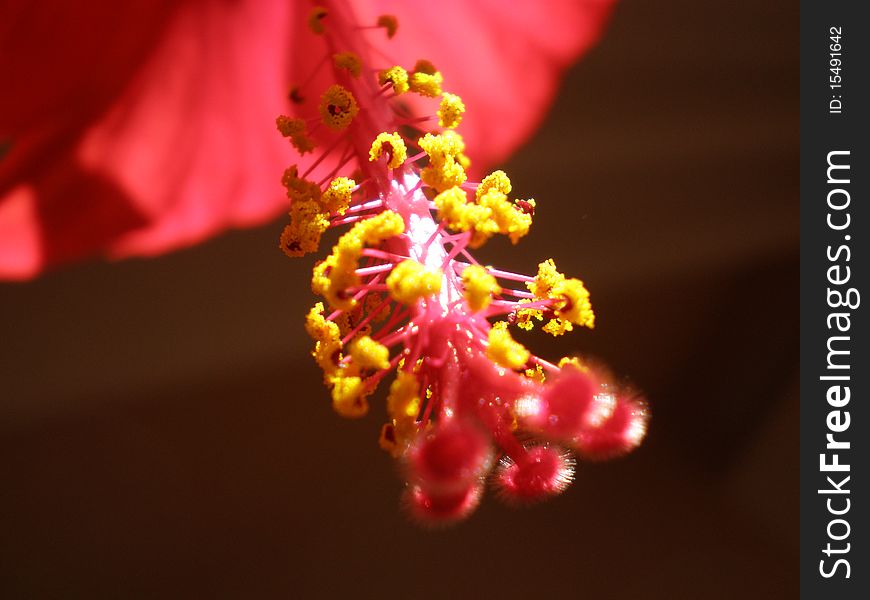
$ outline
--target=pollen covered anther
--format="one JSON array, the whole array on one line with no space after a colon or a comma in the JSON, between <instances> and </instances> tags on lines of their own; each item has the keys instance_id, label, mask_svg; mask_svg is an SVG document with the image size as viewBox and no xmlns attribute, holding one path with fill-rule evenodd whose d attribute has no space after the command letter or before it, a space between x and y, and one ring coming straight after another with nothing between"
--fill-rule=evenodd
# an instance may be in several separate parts
<instances>
[{"instance_id":1,"label":"pollen covered anther","mask_svg":"<svg viewBox=\"0 0 870 600\"><path fill-rule=\"evenodd\" d=\"M392 84L394 94L399 95L409 92L409 76L406 70L399 66L394 66L378 73L378 81L380 85Z\"/></svg>"},{"instance_id":2,"label":"pollen covered anther","mask_svg":"<svg viewBox=\"0 0 870 600\"><path fill-rule=\"evenodd\" d=\"M395 266L385 282L393 299L407 305L414 305L418 300L438 294L441 289L442 273L427 270L425 266L414 260L406 260Z\"/></svg>"},{"instance_id":3,"label":"pollen covered anther","mask_svg":"<svg viewBox=\"0 0 870 600\"><path fill-rule=\"evenodd\" d=\"M462 276L462 280L465 287L464 292L465 298L470 309L475 312L485 309L490 304L493 296L501 293L501 288L498 284L496 278L489 274L485 268L479 265L470 265L464 269Z\"/></svg>"},{"instance_id":4,"label":"pollen covered anther","mask_svg":"<svg viewBox=\"0 0 870 600\"><path fill-rule=\"evenodd\" d=\"M410 90L420 95L430 97L436 97L442 93L441 85L443 82L443 76L430 61L421 59L417 61L414 68L409 77L409 84Z\"/></svg>"},{"instance_id":5,"label":"pollen covered anther","mask_svg":"<svg viewBox=\"0 0 870 600\"><path fill-rule=\"evenodd\" d=\"M389 349L366 335L358 338L350 345L350 355L354 365L364 369L389 369Z\"/></svg>"},{"instance_id":6,"label":"pollen covered anther","mask_svg":"<svg viewBox=\"0 0 870 600\"><path fill-rule=\"evenodd\" d=\"M357 102L352 93L342 86L338 84L334 84L328 88L321 97L319 108L320 114L323 121L327 126L334 130L342 130L348 127L358 113L359 109Z\"/></svg>"},{"instance_id":7,"label":"pollen covered anther","mask_svg":"<svg viewBox=\"0 0 870 600\"><path fill-rule=\"evenodd\" d=\"M342 69L346 71L355 78L359 77L361 73L361 61L358 55L352 52L341 52L333 55L333 64L338 69Z\"/></svg>"},{"instance_id":8,"label":"pollen covered anther","mask_svg":"<svg viewBox=\"0 0 870 600\"><path fill-rule=\"evenodd\" d=\"M490 329L488 339L487 356L494 362L503 367L511 369L519 369L525 366L531 353L521 344L515 341L507 330L506 323L502 322L498 322Z\"/></svg>"},{"instance_id":9,"label":"pollen covered anther","mask_svg":"<svg viewBox=\"0 0 870 600\"><path fill-rule=\"evenodd\" d=\"M386 33L388 39L392 39L396 34L398 27L398 20L395 15L384 14L379 16L376 22L376 25L385 29Z\"/></svg>"},{"instance_id":10,"label":"pollen covered anther","mask_svg":"<svg viewBox=\"0 0 870 600\"><path fill-rule=\"evenodd\" d=\"M343 216L351 202L351 198L353 190L356 184L355 180L345 177L337 177L331 181L329 185L322 195L321 200L325 211L329 213L336 213Z\"/></svg>"},{"instance_id":11,"label":"pollen covered anther","mask_svg":"<svg viewBox=\"0 0 870 600\"><path fill-rule=\"evenodd\" d=\"M276 124L279 131L283 136L289 138L292 144L301 155L312 151L317 146L308 136L306 129L306 124L303 119L287 117L283 115L276 118Z\"/></svg>"},{"instance_id":12,"label":"pollen covered anther","mask_svg":"<svg viewBox=\"0 0 870 600\"><path fill-rule=\"evenodd\" d=\"M397 132L391 133L381 132L373 142L369 154L369 160L372 161L378 160L382 155L386 155L387 159L387 166L392 169L396 169L402 166L407 159L407 150L403 139Z\"/></svg>"},{"instance_id":13,"label":"pollen covered anther","mask_svg":"<svg viewBox=\"0 0 870 600\"><path fill-rule=\"evenodd\" d=\"M358 376L338 376L331 379L333 387L332 392L333 409L340 415L347 418L359 418L364 416L368 413L369 405L366 396L365 382Z\"/></svg>"},{"instance_id":14,"label":"pollen covered anther","mask_svg":"<svg viewBox=\"0 0 870 600\"><path fill-rule=\"evenodd\" d=\"M465 106L459 96L445 92L442 97L441 103L437 112L439 126L451 129L457 127L460 123L465 110Z\"/></svg>"},{"instance_id":15,"label":"pollen covered anther","mask_svg":"<svg viewBox=\"0 0 870 600\"><path fill-rule=\"evenodd\" d=\"M327 9L321 6L315 6L310 10L307 23L310 31L318 35L323 35L325 32L323 21L328 15Z\"/></svg>"}]
</instances>

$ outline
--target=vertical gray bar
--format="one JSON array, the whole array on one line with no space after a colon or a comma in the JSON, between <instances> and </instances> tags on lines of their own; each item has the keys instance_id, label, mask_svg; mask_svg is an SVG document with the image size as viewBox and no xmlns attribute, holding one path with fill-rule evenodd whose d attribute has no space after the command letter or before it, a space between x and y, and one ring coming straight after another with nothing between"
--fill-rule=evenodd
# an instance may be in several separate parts
<instances>
[{"instance_id":1,"label":"vertical gray bar","mask_svg":"<svg viewBox=\"0 0 870 600\"><path fill-rule=\"evenodd\" d=\"M867 239L870 235L868 140L867 112L870 108L867 83L870 78L870 21L858 13L866 7L860 2L805 0L801 2L801 284L801 597L811 599L869 598L870 542L866 527L868 478L867 461L868 382L870 367L867 349L869 333L862 294L867 291Z\"/></svg>"}]
</instances>

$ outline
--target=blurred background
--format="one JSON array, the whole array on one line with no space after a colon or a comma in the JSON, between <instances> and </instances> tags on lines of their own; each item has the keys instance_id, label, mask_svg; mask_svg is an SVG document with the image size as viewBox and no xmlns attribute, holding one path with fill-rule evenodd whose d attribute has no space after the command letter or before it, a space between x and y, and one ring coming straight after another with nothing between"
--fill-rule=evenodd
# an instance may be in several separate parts
<instances>
[{"instance_id":1,"label":"blurred background","mask_svg":"<svg viewBox=\"0 0 870 600\"><path fill-rule=\"evenodd\" d=\"M556 104L536 136L505 166L519 195L536 197L540 207L532 232L519 249L492 242L482 257L512 270L533 272L538 261L553 255L562 269L587 281L598 317L597 329L555 339L539 334L522 339L545 358L580 352L598 357L647 394L653 413L649 437L637 452L616 462L579 465L576 482L562 497L530 509L508 509L489 496L469 522L441 531L421 531L397 509L401 482L377 442L381 416L376 408L364 421L345 421L333 414L302 328L311 259L289 260L275 247L284 219L259 229L229 233L203 245L154 260L83 264L51 273L28 284L0 284L0 594L5 598L103 598L442 597L789 598L798 596L798 6L792 2L701 3L688 0L620 3L602 42L569 72Z\"/></svg>"}]
</instances>

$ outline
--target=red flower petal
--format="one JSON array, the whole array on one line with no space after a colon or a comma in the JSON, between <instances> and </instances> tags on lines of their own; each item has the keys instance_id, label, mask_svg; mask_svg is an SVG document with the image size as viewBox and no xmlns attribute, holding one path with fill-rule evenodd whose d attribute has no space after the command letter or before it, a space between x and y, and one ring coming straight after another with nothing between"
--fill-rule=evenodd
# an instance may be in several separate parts
<instances>
[{"instance_id":1,"label":"red flower petal","mask_svg":"<svg viewBox=\"0 0 870 600\"><path fill-rule=\"evenodd\" d=\"M274 117L285 111L288 82L306 76L302 68L320 58L303 21L310 4L277 0L228 2L205 0L164 7L154 2L90 3L63 11L25 3L5 8L0 21L0 78L14 82L15 95L0 99L0 144L11 139L13 147L0 161L0 278L27 278L46 267L97 253L113 256L148 255L196 242L229 227L258 224L287 209L279 178L293 155L274 129ZM498 2L391 3L359 0L355 7L361 22L373 22L377 14L393 12L399 17L400 31L390 43L380 30L364 32L385 52L407 66L422 56L431 59L445 75L447 89L463 96L468 110L461 130L477 167L503 159L531 132L552 98L560 71L597 38L611 0L514 3L508 11Z\"/></svg>"}]
</instances>

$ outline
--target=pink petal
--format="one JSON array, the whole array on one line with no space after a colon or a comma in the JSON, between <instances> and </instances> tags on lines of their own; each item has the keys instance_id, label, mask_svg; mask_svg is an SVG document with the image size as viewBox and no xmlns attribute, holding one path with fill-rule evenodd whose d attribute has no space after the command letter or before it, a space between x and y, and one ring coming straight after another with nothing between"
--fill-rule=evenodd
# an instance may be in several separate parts
<instances>
[{"instance_id":1,"label":"pink petal","mask_svg":"<svg viewBox=\"0 0 870 600\"><path fill-rule=\"evenodd\" d=\"M384 40L381 32L372 38L384 53L410 68L418 57L431 60L444 75L445 89L462 96L467 110L459 131L466 141L473 171L477 173L507 158L537 127L554 97L563 70L598 40L614 0L559 0L543 3L530 0L522 0L508 3L498 0L475 1L453 0L414 3L414 11L398 12L397 3L384 0L369 0L356 2L358 16L362 22L373 22L380 13L396 13L399 18L399 31L392 41Z\"/></svg>"},{"instance_id":2,"label":"pink petal","mask_svg":"<svg viewBox=\"0 0 870 600\"><path fill-rule=\"evenodd\" d=\"M278 0L229 2L205 0L168 9L155 3L91 3L81 18L28 7L5 8L0 33L1 55L16 57L0 68L7 81L21 82L14 96L0 100L0 135L13 138L13 150L0 160L0 232L11 232L0 245L0 277L26 278L44 268L97 253L116 257L154 254L202 240L226 228L261 223L286 210L287 201L279 182L283 169L294 160L292 151L274 130L274 116L287 111L285 96L290 82L300 80L323 55L322 44L306 31L304 17L311 4ZM420 57L431 58L445 75L447 89L461 95L469 108L461 129L477 168L502 159L529 135L552 99L561 70L596 39L609 10L610 0L577 2L513 3L510 10L495 2L393 3L361 0L355 3L360 22L373 23L379 13L397 13L400 33L389 43L380 29L362 33L405 66Z\"/></svg>"}]
</instances>

